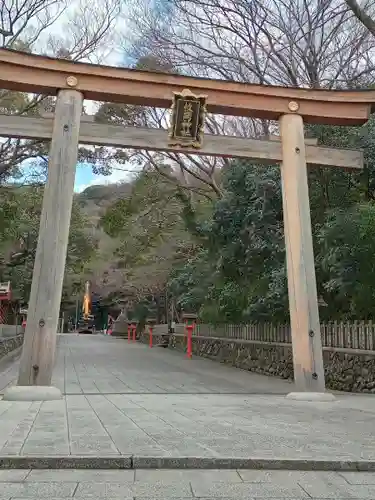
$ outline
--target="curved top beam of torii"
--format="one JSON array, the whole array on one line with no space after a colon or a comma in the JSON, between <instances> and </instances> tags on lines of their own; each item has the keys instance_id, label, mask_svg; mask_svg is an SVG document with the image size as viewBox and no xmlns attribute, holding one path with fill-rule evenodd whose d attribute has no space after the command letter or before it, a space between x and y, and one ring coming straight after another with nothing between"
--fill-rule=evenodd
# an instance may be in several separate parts
<instances>
[{"instance_id":1,"label":"curved top beam of torii","mask_svg":"<svg viewBox=\"0 0 375 500\"><path fill-rule=\"evenodd\" d=\"M289 113L298 106L298 113L304 117L304 122L341 125L361 125L368 120L370 113L375 112L375 90L346 91L292 88L258 85L219 80L214 80L161 73L103 66L74 62L4 49L0 49L0 88L11 90L55 95L59 89L74 88L82 92L86 99L133 104L166 108L170 107L174 92L180 92L186 88L197 94L207 95L207 104L208 112L221 114L252 117L277 120L281 115ZM288 106L293 100L293 106Z\"/></svg>"}]
</instances>

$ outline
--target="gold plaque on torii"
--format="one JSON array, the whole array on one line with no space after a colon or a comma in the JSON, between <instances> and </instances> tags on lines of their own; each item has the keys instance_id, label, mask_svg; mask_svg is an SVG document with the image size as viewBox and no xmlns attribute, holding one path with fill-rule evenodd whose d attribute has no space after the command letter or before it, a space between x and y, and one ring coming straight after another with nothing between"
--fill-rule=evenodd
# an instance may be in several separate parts
<instances>
[{"instance_id":1,"label":"gold plaque on torii","mask_svg":"<svg viewBox=\"0 0 375 500\"><path fill-rule=\"evenodd\" d=\"M185 89L180 93L174 92L171 111L172 111L171 122L168 144L169 146L192 147L198 149L202 147L204 128L204 124L206 112L206 95L194 95L189 89Z\"/></svg>"}]
</instances>

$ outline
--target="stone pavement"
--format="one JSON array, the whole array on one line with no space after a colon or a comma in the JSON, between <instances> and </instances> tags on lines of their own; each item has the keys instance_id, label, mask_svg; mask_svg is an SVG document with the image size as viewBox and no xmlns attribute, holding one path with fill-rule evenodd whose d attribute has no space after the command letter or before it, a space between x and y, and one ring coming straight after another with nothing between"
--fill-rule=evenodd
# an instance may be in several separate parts
<instances>
[{"instance_id":1,"label":"stone pavement","mask_svg":"<svg viewBox=\"0 0 375 500\"><path fill-rule=\"evenodd\" d=\"M320 472L239 470L182 471L170 470L56 470L1 470L0 475L0 496L1 500L23 498L39 500L45 498L60 500L73 498L78 500L89 499L135 499L148 499L179 500L196 498L205 499L277 499L281 500L324 499L375 499L375 473L350 473Z\"/></svg>"},{"instance_id":2,"label":"stone pavement","mask_svg":"<svg viewBox=\"0 0 375 500\"><path fill-rule=\"evenodd\" d=\"M37 403L0 401L0 466L27 467L98 467L169 468L188 467L317 469L356 470L375 470L375 396L359 396L342 394L332 403L310 403L286 400L283 395L293 389L293 384L227 367L206 359L188 360L180 353L158 348L151 349L141 344L129 344L123 340L100 336L60 335L54 383L64 391L65 397L60 401ZM16 372L15 364L0 376L1 387L11 383Z\"/></svg>"},{"instance_id":3,"label":"stone pavement","mask_svg":"<svg viewBox=\"0 0 375 500\"><path fill-rule=\"evenodd\" d=\"M283 380L245 372L232 367L224 366L206 359L198 358L191 360L184 357L181 353L157 347L152 349L140 343L129 343L125 340L101 335L86 335L66 334L58 336L58 350L53 382L65 394L96 394L159 393L170 394L257 393L262 394L266 393L285 394L293 390L293 384ZM0 374L0 392L17 377L18 364L15 363Z\"/></svg>"}]
</instances>

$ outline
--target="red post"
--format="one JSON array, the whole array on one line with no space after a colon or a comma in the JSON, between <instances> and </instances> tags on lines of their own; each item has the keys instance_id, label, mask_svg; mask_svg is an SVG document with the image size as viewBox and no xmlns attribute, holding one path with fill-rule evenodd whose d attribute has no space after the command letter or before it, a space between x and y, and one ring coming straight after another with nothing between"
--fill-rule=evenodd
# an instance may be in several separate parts
<instances>
[{"instance_id":1,"label":"red post","mask_svg":"<svg viewBox=\"0 0 375 500\"><path fill-rule=\"evenodd\" d=\"M153 346L153 329L151 325L149 327L149 347L152 348Z\"/></svg>"},{"instance_id":2,"label":"red post","mask_svg":"<svg viewBox=\"0 0 375 500\"><path fill-rule=\"evenodd\" d=\"M136 340L136 325L132 325L133 331L133 342L137 341Z\"/></svg>"},{"instance_id":3,"label":"red post","mask_svg":"<svg viewBox=\"0 0 375 500\"><path fill-rule=\"evenodd\" d=\"M192 334L194 327L193 325L187 325L187 356L190 360L192 357Z\"/></svg>"},{"instance_id":4,"label":"red post","mask_svg":"<svg viewBox=\"0 0 375 500\"><path fill-rule=\"evenodd\" d=\"M131 340L131 325L128 325L127 334L128 332L128 342L132 341Z\"/></svg>"}]
</instances>

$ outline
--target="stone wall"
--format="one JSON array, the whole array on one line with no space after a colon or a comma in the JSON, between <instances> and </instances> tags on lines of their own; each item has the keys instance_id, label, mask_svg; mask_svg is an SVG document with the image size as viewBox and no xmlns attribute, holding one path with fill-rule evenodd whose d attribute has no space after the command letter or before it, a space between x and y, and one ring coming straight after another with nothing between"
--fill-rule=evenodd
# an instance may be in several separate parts
<instances>
[{"instance_id":1,"label":"stone wall","mask_svg":"<svg viewBox=\"0 0 375 500\"><path fill-rule=\"evenodd\" d=\"M285 379L293 379L293 372L292 349L290 344L273 343L206 337L194 337L192 342L193 354L211 359L243 369L261 374L276 376ZM323 356L327 389L357 392L375 393L375 351L366 351L338 348L323 348ZM186 340L183 334L176 334L170 336L169 347L186 352ZM162 340L160 335L154 334L153 339L154 346ZM140 338L141 342L149 343L149 336L145 333Z\"/></svg>"},{"instance_id":2,"label":"stone wall","mask_svg":"<svg viewBox=\"0 0 375 500\"><path fill-rule=\"evenodd\" d=\"M23 333L23 329L22 325L14 325L0 324L0 337L14 337L18 335Z\"/></svg>"},{"instance_id":3,"label":"stone wall","mask_svg":"<svg viewBox=\"0 0 375 500\"><path fill-rule=\"evenodd\" d=\"M375 393L375 351L367 351L329 348L325 348L323 352L327 387L336 390L341 390L353 392Z\"/></svg>"},{"instance_id":4,"label":"stone wall","mask_svg":"<svg viewBox=\"0 0 375 500\"><path fill-rule=\"evenodd\" d=\"M1 338L0 339L0 359L1 359L6 356L13 351L22 346L23 342L24 334L18 335L13 337Z\"/></svg>"}]
</instances>

